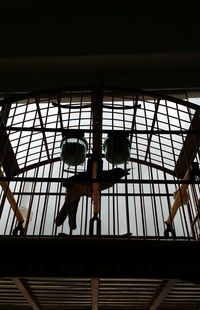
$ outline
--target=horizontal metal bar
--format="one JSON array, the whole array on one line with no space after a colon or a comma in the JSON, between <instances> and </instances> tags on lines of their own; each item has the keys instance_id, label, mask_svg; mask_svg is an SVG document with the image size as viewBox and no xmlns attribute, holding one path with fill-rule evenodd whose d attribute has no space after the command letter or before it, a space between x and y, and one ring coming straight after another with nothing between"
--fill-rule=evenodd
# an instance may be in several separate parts
<instances>
[{"instance_id":1,"label":"horizontal metal bar","mask_svg":"<svg viewBox=\"0 0 200 310\"><path fill-rule=\"evenodd\" d=\"M200 130L135 130L137 129L131 130L124 130L122 129L124 133L131 134L196 134L200 133ZM21 131L40 132L63 132L63 130L62 128L47 128L29 127L25 127L7 126L0 126L0 130L2 129L10 131ZM98 132L93 129L79 129L76 131L80 132L87 133L91 133ZM102 129L102 133L107 133L114 132L117 130L114 130ZM72 130L74 133L74 129L67 129L66 127L64 130L66 130L69 132Z\"/></svg>"},{"instance_id":2,"label":"horizontal metal bar","mask_svg":"<svg viewBox=\"0 0 200 310\"><path fill-rule=\"evenodd\" d=\"M120 180L116 183L123 183L138 184L136 183L143 184L189 184L199 184L199 181L191 180L162 180L142 179L134 179L132 180ZM43 177L45 178L40 177L34 178L36 177L0 177L0 181L8 181L19 182L23 181L32 182L58 182L66 182L67 178L54 178L56 177L51 178ZM101 180L99 179L90 179L89 178L89 183L93 183L101 182ZM78 182L83 183L88 183L88 182L82 181L81 180ZM71 184L74 182L70 181L69 183Z\"/></svg>"},{"instance_id":3,"label":"horizontal metal bar","mask_svg":"<svg viewBox=\"0 0 200 310\"><path fill-rule=\"evenodd\" d=\"M137 197L138 195L140 198L141 194L142 193L126 193L126 194L122 192L121 193L117 192L119 193L101 193L101 196L114 196L118 197L120 196L124 197L125 195L128 196L133 197L133 196ZM19 192L13 192L13 195L20 195L31 196L29 195L38 196L45 195L46 197L47 193L45 192L29 192L25 193ZM155 194L151 193L143 193L142 196L147 197L166 197L166 194L162 194L156 193ZM52 192L47 194L49 195L47 196L64 196L67 194L65 193L56 192ZM169 194L168 196L173 196L173 194Z\"/></svg>"},{"instance_id":4,"label":"horizontal metal bar","mask_svg":"<svg viewBox=\"0 0 200 310\"><path fill-rule=\"evenodd\" d=\"M150 99L157 98L168 101L172 102L194 109L199 110L200 106L188 101L175 97L168 95L155 91L143 90L132 88L118 87L108 86L103 89L101 87L97 87L97 85L88 85L85 89L80 85L75 86L77 87L72 87L68 88L64 87L49 89L42 90L39 92L32 92L12 95L7 98L0 100L0 106L13 103L19 101L37 97L41 98L45 98L55 100L55 98L59 97L61 98L67 96L78 96L82 97L86 96L91 96L92 90L102 90L104 97L107 96L113 97L118 96L131 96L136 95L144 97L148 97Z\"/></svg>"}]
</instances>

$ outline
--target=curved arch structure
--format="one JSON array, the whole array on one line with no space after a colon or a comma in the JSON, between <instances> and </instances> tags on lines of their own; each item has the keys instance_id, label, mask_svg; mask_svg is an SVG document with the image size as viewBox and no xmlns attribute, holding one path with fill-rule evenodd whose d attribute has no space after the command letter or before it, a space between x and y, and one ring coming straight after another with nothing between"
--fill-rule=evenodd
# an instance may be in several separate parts
<instances>
[{"instance_id":1,"label":"curved arch structure","mask_svg":"<svg viewBox=\"0 0 200 310\"><path fill-rule=\"evenodd\" d=\"M57 180L62 180L87 169L87 162L94 153L103 160L103 170L114 168L106 161L103 146L108 135L115 133L125 133L129 138L131 145L130 159L119 167L132 169L130 175L119 182L119 189L115 188L110 192L102 193L101 197L107 197L107 211L111 209L110 202L114 207L108 216L113 218L105 229L106 234L118 234L127 229L128 233L139 235L148 235L148 217L149 210L145 210L148 203L151 207L151 223L154 227L152 234L158 236L173 204L173 195L193 162L199 163L200 128L199 121L199 106L185 100L153 92L130 89L99 89L81 90L77 89L56 89L35 93L14 96L0 101L1 113L1 140L0 157L4 181L12 181L11 188L16 199L16 203L19 207L23 194L23 187L26 180L32 181L31 193L25 194L32 197L29 201L30 206L34 204L35 213L40 213L40 224L35 223L35 228L30 229L34 234L36 229L42 235L45 230L45 218L49 210L49 197L54 194L55 210L50 212L53 219L65 195L60 182L55 186ZM84 165L76 167L67 167L60 159L60 146L62 139L66 134L84 135L88 145L87 159ZM199 197L198 184L189 187L191 210L180 216L178 226L182 225L181 233L195 235L194 227L188 224L196 214L197 204ZM81 234L87 233L86 218L79 227ZM123 207L124 213L120 215L117 197L121 197L120 203ZM92 203L82 200L82 212L87 209L86 205ZM53 228L49 229L51 234L57 231L53 223ZM28 231L30 226L27 219L25 230ZM47 195L45 199L43 191L44 183ZM34 197L39 197L37 202L33 202ZM2 202L2 213L6 213L3 208L4 203ZM100 215L106 219L106 212ZM121 219L125 224L120 226ZM138 204L140 211L136 210ZM14 219L10 226L14 225ZM192 183L197 182L194 178Z\"/></svg>"}]
</instances>

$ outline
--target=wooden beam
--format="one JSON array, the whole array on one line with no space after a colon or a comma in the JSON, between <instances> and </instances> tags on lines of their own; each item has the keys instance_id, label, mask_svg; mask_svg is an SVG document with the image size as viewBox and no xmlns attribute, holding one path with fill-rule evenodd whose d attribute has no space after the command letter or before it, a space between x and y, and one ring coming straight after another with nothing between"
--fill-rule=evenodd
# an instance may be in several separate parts
<instances>
[{"instance_id":1,"label":"wooden beam","mask_svg":"<svg viewBox=\"0 0 200 310\"><path fill-rule=\"evenodd\" d=\"M9 135L8 135L6 130L3 127L6 126L8 120L11 107L11 102L7 104L3 105L0 114L0 123L2 127L0 133L0 142L1 140L0 147L0 160L7 176L10 176L15 175L19 173L19 167L17 162L16 157L9 139Z\"/></svg>"},{"instance_id":2,"label":"wooden beam","mask_svg":"<svg viewBox=\"0 0 200 310\"><path fill-rule=\"evenodd\" d=\"M0 183L1 186L11 207L19 223L23 223L24 220L22 215L18 207L17 208L17 204L12 192L11 191L7 182L1 180ZM4 177L4 175L0 167L0 177Z\"/></svg>"},{"instance_id":3,"label":"wooden beam","mask_svg":"<svg viewBox=\"0 0 200 310\"><path fill-rule=\"evenodd\" d=\"M184 202L184 198L187 194L187 189L189 184L187 183L182 183L176 195L172 208L170 209L170 213L167 219L166 223L170 225L171 225L174 218L180 206L182 206ZM191 169L188 169L183 179L184 181L188 181L190 179L190 175Z\"/></svg>"},{"instance_id":4,"label":"wooden beam","mask_svg":"<svg viewBox=\"0 0 200 310\"><path fill-rule=\"evenodd\" d=\"M166 282L162 289L159 293L158 295L151 306L149 310L154 310L158 309L158 308L161 304L162 302L171 290L175 284L177 282L174 280L170 280Z\"/></svg>"},{"instance_id":5,"label":"wooden beam","mask_svg":"<svg viewBox=\"0 0 200 310\"><path fill-rule=\"evenodd\" d=\"M98 310L99 296L99 279L97 278L92 278L91 281L92 298L92 310Z\"/></svg>"},{"instance_id":6,"label":"wooden beam","mask_svg":"<svg viewBox=\"0 0 200 310\"><path fill-rule=\"evenodd\" d=\"M14 279L13 277L13 280L15 284L24 297L28 302L31 306L33 310L39 310L39 308L36 304L26 288L25 287L21 279L15 277Z\"/></svg>"},{"instance_id":7,"label":"wooden beam","mask_svg":"<svg viewBox=\"0 0 200 310\"><path fill-rule=\"evenodd\" d=\"M194 226L198 219L200 219L200 199L198 199L197 208L197 213L193 220L191 225Z\"/></svg>"},{"instance_id":8,"label":"wooden beam","mask_svg":"<svg viewBox=\"0 0 200 310\"><path fill-rule=\"evenodd\" d=\"M183 178L188 168L194 160L194 159L196 155L199 151L200 143L200 116L199 111L196 111L191 122L190 128L188 129L192 132L187 135L184 142L178 159L175 166L175 171L174 169L175 175L179 178ZM193 131L194 131L196 132L194 134Z\"/></svg>"},{"instance_id":9,"label":"wooden beam","mask_svg":"<svg viewBox=\"0 0 200 310\"><path fill-rule=\"evenodd\" d=\"M5 129L1 129L0 132L0 142L1 140L0 147L0 160L4 169L6 175L9 176L13 176L19 174L19 168L12 146L10 142L9 137Z\"/></svg>"}]
</instances>

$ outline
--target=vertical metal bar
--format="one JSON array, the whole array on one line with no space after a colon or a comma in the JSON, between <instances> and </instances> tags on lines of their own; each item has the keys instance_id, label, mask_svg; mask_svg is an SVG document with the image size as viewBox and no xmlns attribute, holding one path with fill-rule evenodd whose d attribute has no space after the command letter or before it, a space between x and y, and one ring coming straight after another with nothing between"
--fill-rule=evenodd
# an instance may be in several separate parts
<instances>
[{"instance_id":1,"label":"vertical metal bar","mask_svg":"<svg viewBox=\"0 0 200 310\"><path fill-rule=\"evenodd\" d=\"M142 181L143 179L143 169L141 168L141 164L139 164L139 172L138 174L140 182L141 199L141 206L142 218L144 230L144 238L146 237L148 233L147 230L146 213L145 206L144 192L144 186ZM148 130L147 121L146 109L144 95L143 97L143 103L145 119L146 131Z\"/></svg>"},{"instance_id":2,"label":"vertical metal bar","mask_svg":"<svg viewBox=\"0 0 200 310\"><path fill-rule=\"evenodd\" d=\"M32 206L34 198L34 195L35 185L36 187L35 182L32 187L32 191L30 204L28 210L28 215L26 219L25 226L25 235L27 234L29 222ZM34 135L33 130L30 134L29 143L28 141L27 149L30 150L31 142ZM32 119L34 119L33 123L33 127L35 126L37 118L37 113L35 109L35 117ZM29 152L28 150L25 161L25 165L26 165L28 161ZM42 143L41 145L41 151L42 149ZM23 129L22 130L23 132ZM40 159L39 160L40 162Z\"/></svg>"},{"instance_id":3,"label":"vertical metal bar","mask_svg":"<svg viewBox=\"0 0 200 310\"><path fill-rule=\"evenodd\" d=\"M88 141L89 150L93 149L93 143L92 126L93 128L92 119L92 106L90 110L90 115L88 115L88 117L90 120L89 126ZM88 197L84 197L85 201L85 218L84 233L85 237L87 235L88 225L89 209L89 200L92 199ZM89 217L92 217L92 210L89 211L91 211L91 216ZM91 106L92 104L92 98L90 98L91 100ZM90 156L92 155L90 154L89 154Z\"/></svg>"},{"instance_id":4,"label":"vertical metal bar","mask_svg":"<svg viewBox=\"0 0 200 310\"><path fill-rule=\"evenodd\" d=\"M115 193L115 186L113 186L111 190L113 195L112 196L112 202L113 218L113 234L115 237L116 233L116 216L115 203L115 199L116 199L114 195ZM115 100L113 94L112 95L112 102L111 119L111 130L114 130L115 129L115 125L114 110ZM113 170L114 166L112 163L112 168Z\"/></svg>"},{"instance_id":5,"label":"vertical metal bar","mask_svg":"<svg viewBox=\"0 0 200 310\"><path fill-rule=\"evenodd\" d=\"M61 203L62 193L62 183L60 182L58 182L56 187L57 189L57 194L55 198L55 203L54 218L53 216L54 220L56 217L57 212L58 214L59 207ZM60 178L63 178L64 176L64 162L62 161L59 162L58 174ZM57 232L57 226L55 225L55 221L53 221L53 223L52 234L56 234ZM62 228L63 230L63 227Z\"/></svg>"},{"instance_id":6,"label":"vertical metal bar","mask_svg":"<svg viewBox=\"0 0 200 310\"><path fill-rule=\"evenodd\" d=\"M190 202L188 202L187 205L187 210L189 219L191 226L190 225L192 236L192 238L195 239L196 237L196 235L194 227L192 224L192 218L193 220L191 209ZM188 234L189 236L190 239L190 234Z\"/></svg>"},{"instance_id":7,"label":"vertical metal bar","mask_svg":"<svg viewBox=\"0 0 200 310\"><path fill-rule=\"evenodd\" d=\"M125 176L125 184L124 182L125 190L125 200L126 212L126 216L127 232L128 236L130 236L130 221L129 206L128 189L128 185L126 181L127 181L127 176ZM125 109L125 105L124 96L122 97L123 113L123 129L125 132L126 128L126 124ZM127 169L126 164L125 162L124 167L125 165L125 169Z\"/></svg>"},{"instance_id":8,"label":"vertical metal bar","mask_svg":"<svg viewBox=\"0 0 200 310\"><path fill-rule=\"evenodd\" d=\"M35 221L33 231L33 235L35 234L37 221L38 220L37 216L38 218L40 203L41 199L41 195L38 196L38 201L36 206ZM33 185L33 190L32 194L34 195L36 188L40 194L41 190L42 192L42 182L38 183L40 182L34 182ZM37 167L34 172L34 177L37 178L39 174L40 172L43 178L44 175L44 172L45 166L41 167ZM41 152L39 154L39 162L41 157ZM41 150L42 152L42 144L41 146ZM38 186L38 190L37 188Z\"/></svg>"},{"instance_id":9,"label":"vertical metal bar","mask_svg":"<svg viewBox=\"0 0 200 310\"><path fill-rule=\"evenodd\" d=\"M196 137L194 133L192 134L193 138L193 141L195 146L196 152L196 154L198 154L200 160L200 152L199 147L196 141ZM191 129L193 130L192 121L191 112L191 108L189 107L187 107L189 117L191 125ZM186 95L187 101L189 101L188 94L186 91ZM194 116L197 111L195 111L193 115L193 118ZM199 114L199 111L198 112Z\"/></svg>"},{"instance_id":10,"label":"vertical metal bar","mask_svg":"<svg viewBox=\"0 0 200 310\"><path fill-rule=\"evenodd\" d=\"M35 198L34 194L35 196L36 186L36 182L34 182L32 183L31 194L31 208L30 213L33 207L34 202L35 204ZM33 230L32 234L34 235L36 228L37 216L35 211L35 220L33 224ZM37 173L39 169L40 168L36 168L33 173L34 177L37 177ZM25 226L25 232L27 228Z\"/></svg>"},{"instance_id":11,"label":"vertical metal bar","mask_svg":"<svg viewBox=\"0 0 200 310\"><path fill-rule=\"evenodd\" d=\"M41 227L39 233L39 235L43 235L44 234L45 224L46 217L48 205L49 198L49 194L48 196L51 187L51 183L49 180L46 185L46 193L44 201L43 210L41 218ZM50 180L52 176L53 170L53 165L51 162L49 165L48 179ZM49 103L48 101L47 109L46 118L45 116L44 123L45 128L47 123L48 122L49 108ZM48 149L47 141L46 140L46 135L44 141L46 141L45 145L46 151L46 152L49 156L50 159L49 151L47 151ZM46 165L45 168L45 172L46 174L47 167ZM37 106L37 110L38 112L38 108ZM43 127L43 123L41 123L42 125ZM40 115L40 113L38 114ZM38 117L40 118L40 116Z\"/></svg>"},{"instance_id":12,"label":"vertical metal bar","mask_svg":"<svg viewBox=\"0 0 200 310\"><path fill-rule=\"evenodd\" d=\"M6 199L7 194L3 191L1 192L0 203L0 220L2 215L2 214Z\"/></svg>"},{"instance_id":13,"label":"vertical metal bar","mask_svg":"<svg viewBox=\"0 0 200 310\"><path fill-rule=\"evenodd\" d=\"M197 207L197 214L199 214L199 209L198 211L199 205L199 199L197 193L197 189L200 189L200 185L196 184L191 184L191 189L194 199L193 199L195 204ZM191 211L191 207L189 203L188 205L188 213L190 220L191 230L194 237L199 238L199 237L195 232L192 218ZM193 133L191 133L193 138L193 141L195 146L196 152L196 159L198 163L200 159L200 153L197 141L196 140L196 135ZM187 108L190 121L190 126L193 132L193 128L192 121L194 117L197 112L196 110L193 114L193 118L191 115L191 110L189 107ZM198 227L200 230L200 221L197 222L199 227ZM187 100L189 100L188 98L188 94L187 96Z\"/></svg>"},{"instance_id":14,"label":"vertical metal bar","mask_svg":"<svg viewBox=\"0 0 200 310\"><path fill-rule=\"evenodd\" d=\"M81 209L81 213L80 218L81 216L80 229L80 235L82 235L83 228L84 216L84 211L83 213L84 209L84 200L82 197Z\"/></svg>"},{"instance_id":15,"label":"vertical metal bar","mask_svg":"<svg viewBox=\"0 0 200 310\"><path fill-rule=\"evenodd\" d=\"M99 167L98 168L102 155L102 123L103 101L103 95L101 90L96 90L92 92L91 103L92 112L93 132L93 153L94 157L93 166L93 170L92 175L93 179L97 178ZM93 194L94 210L94 214L98 214L100 209L100 187L99 183L94 183L92 184L93 190L92 189Z\"/></svg>"},{"instance_id":16,"label":"vertical metal bar","mask_svg":"<svg viewBox=\"0 0 200 310\"><path fill-rule=\"evenodd\" d=\"M182 208L180 208L180 218L183 230L183 234L185 237L187 232L187 237L190 238L189 229L188 230L188 225L186 217L185 210L183 202L182 203Z\"/></svg>"},{"instance_id":17,"label":"vertical metal bar","mask_svg":"<svg viewBox=\"0 0 200 310\"><path fill-rule=\"evenodd\" d=\"M71 114L72 106L72 92L70 92L70 96L69 109L69 113L67 122L67 126L66 126L68 130L70 127Z\"/></svg>"},{"instance_id":18,"label":"vertical metal bar","mask_svg":"<svg viewBox=\"0 0 200 310\"><path fill-rule=\"evenodd\" d=\"M84 231L84 235L87 235L87 231L88 225L87 227L88 218L89 206L88 208L89 204L89 199L91 198L85 197L87 198L83 197L86 199L85 206L85 222Z\"/></svg>"},{"instance_id":19,"label":"vertical metal bar","mask_svg":"<svg viewBox=\"0 0 200 310\"><path fill-rule=\"evenodd\" d=\"M126 211L126 216L127 232L128 236L130 236L130 220L129 205L128 189L127 176L125 176L125 195ZM125 169L127 169L126 164L125 165Z\"/></svg>"},{"instance_id":20,"label":"vertical metal bar","mask_svg":"<svg viewBox=\"0 0 200 310\"><path fill-rule=\"evenodd\" d=\"M141 177L141 172L140 163L138 163L137 166L138 170L138 174L139 184L138 183L139 188L139 192L140 204L142 220L143 235L144 239L146 234L145 224L144 217L143 202L142 198L143 194L142 190ZM136 144L137 158L139 158L138 149L137 134L136 135Z\"/></svg>"},{"instance_id":21,"label":"vertical metal bar","mask_svg":"<svg viewBox=\"0 0 200 310\"><path fill-rule=\"evenodd\" d=\"M166 111L166 115L168 122L168 126L170 132L171 127L169 113L169 109L168 105L167 100L165 100ZM173 160L174 158L174 167L175 165L176 161L175 152L174 154L173 142L172 135L173 134L169 133L171 145ZM170 214L168 218L170 221L170 225L172 225L173 218L172 217L171 212L170 213ZM169 222L167 219L166 223L169 224ZM178 185L180 191L180 186L178 183ZM171 208L170 210L171 211Z\"/></svg>"},{"instance_id":22,"label":"vertical metal bar","mask_svg":"<svg viewBox=\"0 0 200 310\"><path fill-rule=\"evenodd\" d=\"M171 220L171 212L170 214L171 206L170 197L169 192L167 180L166 174L163 170L163 174L165 182L164 185L165 183L166 194L167 202L168 210L170 217ZM158 133L158 137L160 148L161 159L161 163L163 167L165 166L164 163L163 152L161 140L160 133ZM159 131L160 127L159 129L159 123L157 120L157 125ZM172 237L175 238L175 236L176 235L172 234Z\"/></svg>"},{"instance_id":23,"label":"vertical metal bar","mask_svg":"<svg viewBox=\"0 0 200 310\"><path fill-rule=\"evenodd\" d=\"M155 196L155 184L151 184L150 182L150 187L152 195L151 196L152 210L154 225L155 234L158 238L160 237L159 230L158 219L157 210L157 206ZM152 167L148 167L149 175L151 180L153 180L153 174ZM151 153L150 156L151 158Z\"/></svg>"},{"instance_id":24,"label":"vertical metal bar","mask_svg":"<svg viewBox=\"0 0 200 310\"><path fill-rule=\"evenodd\" d=\"M55 203L54 216L53 218L55 219L57 213L58 207L60 204L62 189L62 185L59 181L56 186L56 192L58 193L55 198ZM62 161L59 162L58 175L59 177L63 177L64 171L64 162ZM58 113L56 121L56 124L55 129L59 128L58 127L59 121L60 119L60 125L62 129L62 115ZM54 135L52 148L52 152L51 156L53 159L54 153L54 149L55 147L57 134L55 130ZM55 221L53 221L52 230L52 235L56 234L57 230L57 226L55 225ZM58 108L61 113L60 105L60 103L58 100ZM56 99L59 100L59 98Z\"/></svg>"},{"instance_id":25,"label":"vertical metal bar","mask_svg":"<svg viewBox=\"0 0 200 310\"><path fill-rule=\"evenodd\" d=\"M198 224L194 226L197 228L198 225L198 230L200 231L200 221L199 219L197 222L198 216L200 220L199 214L199 200L196 189L196 185L195 184L191 184L191 190L192 196L192 200L195 206L195 211L197 215L196 214L195 218L193 216L193 220L191 224L192 228L193 228L195 223ZM197 231L196 230L195 237L198 238L199 238ZM195 222L193 221L195 220Z\"/></svg>"},{"instance_id":26,"label":"vertical metal bar","mask_svg":"<svg viewBox=\"0 0 200 310\"><path fill-rule=\"evenodd\" d=\"M188 235L189 238L189 232L187 222L185 215L184 209L183 206L182 192L180 190L180 186L179 184L179 189L181 197L181 201L183 214L185 221L186 228ZM181 130L183 130L181 123L180 113L179 111L179 107L177 103L176 104L176 108L178 117L178 121L180 129ZM185 151L184 142L183 135L181 135L182 145L183 143L183 149L185 154L185 158L187 158L186 149ZM181 222L183 229L185 235L185 231L183 223L182 215L181 211L180 214ZM187 161L187 169L189 169L189 164ZM191 222L190 225L191 227ZM176 165L175 166L176 168Z\"/></svg>"},{"instance_id":27,"label":"vertical metal bar","mask_svg":"<svg viewBox=\"0 0 200 310\"><path fill-rule=\"evenodd\" d=\"M38 98L35 98L36 105L36 109L37 113L35 119L36 122L36 118L38 114L39 121L42 126L44 125L46 126L47 119L48 115L48 112L49 102L45 104L45 108L47 111L45 121L43 125L43 123L42 117L40 109L39 100ZM38 200L36 208L35 223L33 233L35 232L37 220L38 220L37 217L39 213L39 208L42 207L40 203L41 201L41 195L39 195L38 198ZM38 166L35 171L35 176L38 176L39 173L41 173L41 176L44 177L47 168L48 167L44 166L40 168ZM39 235L41 235L43 227L44 217L44 205L40 223L39 231ZM40 183L34 184L34 191L35 189L35 188L39 187L38 191L41 192L43 185L43 184L41 181ZM41 146L38 160L40 161L41 160L42 154L43 145L41 142ZM33 133L31 133L31 135L30 142L32 139ZM45 147L47 151L48 145L45 146ZM49 154L49 151L47 156L49 156L48 158L50 158ZM45 139L46 141L46 137L45 135ZM45 201L44 204L45 206ZM44 136L43 137L44 139Z\"/></svg>"},{"instance_id":28,"label":"vertical metal bar","mask_svg":"<svg viewBox=\"0 0 200 310\"><path fill-rule=\"evenodd\" d=\"M138 95L135 96L135 98L134 100L134 95L132 96L133 106L133 115L131 129L130 139L131 145L133 142L133 131L136 127L136 116L138 103L139 99ZM137 207L136 198L134 194L133 198L134 204L133 203L134 211L135 220L136 232L137 237L138 235L138 228L137 211ZM135 185L136 184L132 183L132 187L133 195L135 192ZM131 162L132 180L133 178L133 165ZM135 104L134 103L135 100ZM138 159L138 156L137 157Z\"/></svg>"},{"instance_id":29,"label":"vertical metal bar","mask_svg":"<svg viewBox=\"0 0 200 310\"><path fill-rule=\"evenodd\" d=\"M80 96L80 105L79 116L78 127L78 131L81 127L81 121L83 117L82 115L83 99L83 95L81 91ZM81 201L82 203L80 207L81 207L81 214L80 229L80 235L81 233L81 232L83 224L83 212L84 204L83 197ZM76 165L75 171L77 171L77 167Z\"/></svg>"},{"instance_id":30,"label":"vertical metal bar","mask_svg":"<svg viewBox=\"0 0 200 310\"><path fill-rule=\"evenodd\" d=\"M132 183L133 199L134 203L133 205L134 211L135 221L136 235L138 238L138 227L137 212L137 206L135 193L136 193L135 189L135 185L136 184ZM131 175L132 173L131 177L132 179L134 178L133 171L133 163L131 163Z\"/></svg>"},{"instance_id":31,"label":"vertical metal bar","mask_svg":"<svg viewBox=\"0 0 200 310\"><path fill-rule=\"evenodd\" d=\"M163 227L164 230L164 220L165 222L164 217L163 208L163 204L161 196L160 184L158 182L158 191L159 197L160 207L162 219ZM158 170L156 170L157 176L158 181L160 176Z\"/></svg>"},{"instance_id":32,"label":"vertical metal bar","mask_svg":"<svg viewBox=\"0 0 200 310\"><path fill-rule=\"evenodd\" d=\"M158 220L157 209L157 205L155 197L155 184L151 184L150 182L150 187L152 194L151 198L152 206L152 210L154 223L155 235L157 235L159 239L159 230ZM151 131L153 131L157 122L158 112L160 104L160 99L157 99L156 103L154 97L154 102L155 108L154 115L152 121L151 127ZM146 161L149 156L149 160L150 164L152 162L150 148L151 150L151 145L153 137L153 133L151 133L148 137L148 143L146 152L145 157L145 159ZM153 169L151 165L148 168L150 178L148 179L153 180ZM145 108L146 122L146 128L148 128L147 117L146 109Z\"/></svg>"},{"instance_id":33,"label":"vertical metal bar","mask_svg":"<svg viewBox=\"0 0 200 310\"><path fill-rule=\"evenodd\" d=\"M108 230L108 235L112 234L111 233L110 221L111 215L111 210L110 212L111 207L110 198L112 197L108 196L107 200L108 198L108 209L107 207L108 214L107 218ZM108 188L108 193L110 193L110 191Z\"/></svg>"},{"instance_id":34,"label":"vertical metal bar","mask_svg":"<svg viewBox=\"0 0 200 310\"><path fill-rule=\"evenodd\" d=\"M93 153L96 155L100 158L101 158L102 152L102 121L103 101L103 95L101 90L97 90L93 91L91 99L92 116L93 128L94 132L93 133Z\"/></svg>"},{"instance_id":35,"label":"vertical metal bar","mask_svg":"<svg viewBox=\"0 0 200 310\"><path fill-rule=\"evenodd\" d=\"M47 212L49 200L50 196L49 195L51 187L51 181L49 181L47 184L47 189L45 197L44 211L43 215L44 214L43 228L42 233L43 235L45 231L45 224L47 216ZM51 179L53 172L53 167L54 163L51 163L49 169L49 174L48 176L49 180L51 180Z\"/></svg>"},{"instance_id":36,"label":"vertical metal bar","mask_svg":"<svg viewBox=\"0 0 200 310\"><path fill-rule=\"evenodd\" d=\"M43 211L42 212L40 224L39 231L39 236L41 236L42 229L43 225L43 219L44 221L43 216ZM44 208L44 206L40 205L41 195L39 195L37 208L37 212L39 211L39 207L43 208L41 209L43 210ZM43 178L45 174L45 171L46 167L44 166L43 165L42 170L41 177ZM43 183L41 181L40 183L40 187L39 192L43 191L42 190Z\"/></svg>"},{"instance_id":37,"label":"vertical metal bar","mask_svg":"<svg viewBox=\"0 0 200 310\"><path fill-rule=\"evenodd\" d=\"M35 186L36 186L34 182L32 189L31 202L29 206L27 220L26 218L25 227L25 235L27 234L29 222L30 216L31 211L34 197ZM29 152L32 140L34 136L34 132L32 131L31 130L29 140L27 146L28 152L26 154L25 162L25 166L26 166L28 162ZM35 104L36 110L33 112L35 112L35 116L33 118L33 127L35 126L37 118L37 110L36 101ZM41 158L41 153L39 156L39 162ZM42 150L42 143L41 145L41 152ZM28 104L27 102L27 106L28 108ZM22 127L22 131L23 133L23 129Z\"/></svg>"}]
</instances>

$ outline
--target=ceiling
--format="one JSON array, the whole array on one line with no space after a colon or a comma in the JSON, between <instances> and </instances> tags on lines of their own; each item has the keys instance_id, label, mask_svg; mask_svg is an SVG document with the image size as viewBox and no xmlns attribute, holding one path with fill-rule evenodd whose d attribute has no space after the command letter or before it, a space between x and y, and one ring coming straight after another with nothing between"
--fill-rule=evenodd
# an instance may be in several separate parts
<instances>
[{"instance_id":1,"label":"ceiling","mask_svg":"<svg viewBox=\"0 0 200 310\"><path fill-rule=\"evenodd\" d=\"M190 1L190 5L174 1L162 1L162 6L158 0L146 1L148 0L134 1L129 0L105 1L78 0L74 1L28 1L21 0L11 5L9 0L0 5L1 10L0 31L1 38L0 61L0 93L20 92L76 85L102 85L134 87L144 89L189 88L199 88L200 58L200 43L198 39L200 24L197 3Z\"/></svg>"},{"instance_id":2,"label":"ceiling","mask_svg":"<svg viewBox=\"0 0 200 310\"><path fill-rule=\"evenodd\" d=\"M198 310L200 307L200 285L196 285L191 283L176 280L156 279L126 279L80 278L18 278L4 278L0 280L1 289L0 294L0 308L5 310L14 308L22 310L37 309L91 309L117 309L121 310L132 309L151 310L155 309L166 310L170 309L177 310Z\"/></svg>"},{"instance_id":3,"label":"ceiling","mask_svg":"<svg viewBox=\"0 0 200 310\"><path fill-rule=\"evenodd\" d=\"M141 309L156 310L154 309L167 310L196 310L200 309L200 285L196 285L191 283L176 280L164 279L118 279L110 278L108 279L102 278L20 278L4 278L0 279L0 284L1 288L0 293L0 308L5 310L12 309L28 310L31 309L40 310L47 309L79 309L77 310L96 309L102 310L121 309L126 310Z\"/></svg>"}]
</instances>

